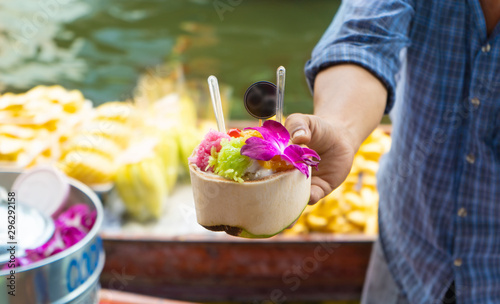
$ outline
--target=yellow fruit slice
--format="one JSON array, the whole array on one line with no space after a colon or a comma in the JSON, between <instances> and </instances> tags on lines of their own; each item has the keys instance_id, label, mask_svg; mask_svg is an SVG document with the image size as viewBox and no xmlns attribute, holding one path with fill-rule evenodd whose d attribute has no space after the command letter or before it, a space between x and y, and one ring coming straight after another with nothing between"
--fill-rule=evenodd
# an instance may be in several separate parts
<instances>
[{"instance_id":1,"label":"yellow fruit slice","mask_svg":"<svg viewBox=\"0 0 500 304\"><path fill-rule=\"evenodd\" d=\"M7 124L3 125L0 125L0 135L5 135L21 139L32 139L37 135L37 131L32 128L11 124Z\"/></svg>"},{"instance_id":2,"label":"yellow fruit slice","mask_svg":"<svg viewBox=\"0 0 500 304\"><path fill-rule=\"evenodd\" d=\"M87 124L86 124L81 133L88 134L95 136L99 136L106 137L112 140L116 143L122 148L126 148L128 146L131 136L132 130L127 126L121 123L115 121L109 120L95 120Z\"/></svg>"},{"instance_id":3,"label":"yellow fruit slice","mask_svg":"<svg viewBox=\"0 0 500 304\"><path fill-rule=\"evenodd\" d=\"M376 187L377 183L377 180L375 174L365 173L364 173L362 177L362 185L365 186L369 186Z\"/></svg>"},{"instance_id":4,"label":"yellow fruit slice","mask_svg":"<svg viewBox=\"0 0 500 304\"><path fill-rule=\"evenodd\" d=\"M91 186L108 183L112 182L116 170L114 162L108 158L96 153L80 151L72 151L65 155L65 157L60 160L58 164L61 169L69 176L79 180L84 183Z\"/></svg>"},{"instance_id":5,"label":"yellow fruit slice","mask_svg":"<svg viewBox=\"0 0 500 304\"><path fill-rule=\"evenodd\" d=\"M74 151L87 152L93 152L101 155L106 157L110 159L114 159L121 153L122 149L119 145L109 138L107 137L101 136L94 134L80 134L75 137L68 140L63 144L62 149L62 157L65 157L67 153Z\"/></svg>"},{"instance_id":6,"label":"yellow fruit slice","mask_svg":"<svg viewBox=\"0 0 500 304\"><path fill-rule=\"evenodd\" d=\"M361 211L357 210L349 212L346 216L346 219L352 223L361 227L364 227L367 219L365 213L364 213Z\"/></svg>"},{"instance_id":7,"label":"yellow fruit slice","mask_svg":"<svg viewBox=\"0 0 500 304\"><path fill-rule=\"evenodd\" d=\"M311 229L313 230L320 231L327 227L328 223L328 221L326 217L321 217L313 214L309 214L307 217L306 222Z\"/></svg>"},{"instance_id":8,"label":"yellow fruit slice","mask_svg":"<svg viewBox=\"0 0 500 304\"><path fill-rule=\"evenodd\" d=\"M369 174L376 175L377 172L379 168L379 163L376 161L369 160L365 160L365 161L362 168L361 167L361 171Z\"/></svg>"},{"instance_id":9,"label":"yellow fruit slice","mask_svg":"<svg viewBox=\"0 0 500 304\"><path fill-rule=\"evenodd\" d=\"M366 207L376 208L378 205L379 196L377 192L370 188L365 186L361 189L360 193L363 203Z\"/></svg>"},{"instance_id":10,"label":"yellow fruit slice","mask_svg":"<svg viewBox=\"0 0 500 304\"><path fill-rule=\"evenodd\" d=\"M158 144L156 147L156 151L157 155L161 158L162 162L162 166L165 176L167 188L169 192L173 189L177 181L178 176L179 172L180 161L179 156L179 144L176 138L175 134L170 133L166 132L161 132L163 133L158 134L159 139Z\"/></svg>"},{"instance_id":11,"label":"yellow fruit slice","mask_svg":"<svg viewBox=\"0 0 500 304\"><path fill-rule=\"evenodd\" d=\"M359 153L363 155L365 159L376 161L378 161L380 157L384 152L384 148L381 143L377 142L372 142L374 143L365 144L361 145L361 146L358 152Z\"/></svg>"},{"instance_id":12,"label":"yellow fruit slice","mask_svg":"<svg viewBox=\"0 0 500 304\"><path fill-rule=\"evenodd\" d=\"M372 235L376 235L378 232L378 218L376 214L375 214L367 217L365 226L364 231L365 234Z\"/></svg>"},{"instance_id":13,"label":"yellow fruit slice","mask_svg":"<svg viewBox=\"0 0 500 304\"><path fill-rule=\"evenodd\" d=\"M127 149L119 160L120 164L116 174L115 183L116 188L126 208L128 214L133 218L140 221L152 219L158 219L162 214L168 192L165 171L165 165L164 161L158 154L161 150L156 150L159 146L160 139L154 137L155 133L151 136L135 142ZM179 152L175 149L174 153L176 157Z\"/></svg>"},{"instance_id":14,"label":"yellow fruit slice","mask_svg":"<svg viewBox=\"0 0 500 304\"><path fill-rule=\"evenodd\" d=\"M296 223L293 227L284 231L287 234L305 234L309 231L306 225L301 223Z\"/></svg>"},{"instance_id":15,"label":"yellow fruit slice","mask_svg":"<svg viewBox=\"0 0 500 304\"><path fill-rule=\"evenodd\" d=\"M131 103L116 101L111 102L107 102L97 107L95 112L97 120L113 120L118 122L125 123L130 119L134 111L134 107Z\"/></svg>"},{"instance_id":16,"label":"yellow fruit slice","mask_svg":"<svg viewBox=\"0 0 500 304\"><path fill-rule=\"evenodd\" d=\"M344 198L346 202L354 208L359 209L364 208L365 206L361 197L358 193L351 191L344 193Z\"/></svg>"},{"instance_id":17,"label":"yellow fruit slice","mask_svg":"<svg viewBox=\"0 0 500 304\"><path fill-rule=\"evenodd\" d=\"M4 156L14 155L20 153L26 147L27 147L28 142L24 140L19 139L10 137L11 136L0 136L0 155L6 155Z\"/></svg>"}]
</instances>

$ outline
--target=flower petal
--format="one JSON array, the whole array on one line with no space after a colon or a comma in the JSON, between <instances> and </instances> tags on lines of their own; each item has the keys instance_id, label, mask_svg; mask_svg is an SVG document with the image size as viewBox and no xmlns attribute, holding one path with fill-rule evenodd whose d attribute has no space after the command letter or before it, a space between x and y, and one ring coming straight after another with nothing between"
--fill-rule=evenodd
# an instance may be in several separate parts
<instances>
[{"instance_id":1,"label":"flower petal","mask_svg":"<svg viewBox=\"0 0 500 304\"><path fill-rule=\"evenodd\" d=\"M26 256L17 258L16 261L17 262L16 266L24 266L56 254L63 251L82 240L95 223L97 215L95 210L91 211L88 205L84 204L77 204L72 206L58 216L58 218L54 221L55 227L54 233L50 240L38 247L33 249L26 249Z\"/></svg>"},{"instance_id":2,"label":"flower petal","mask_svg":"<svg viewBox=\"0 0 500 304\"><path fill-rule=\"evenodd\" d=\"M306 164L302 163L293 163L294 166L302 173L306 175L306 178L309 178L309 168Z\"/></svg>"},{"instance_id":3,"label":"flower petal","mask_svg":"<svg viewBox=\"0 0 500 304\"><path fill-rule=\"evenodd\" d=\"M284 150L283 154L287 156L293 163L302 161L302 155L304 154L302 149L300 146L296 145L290 145Z\"/></svg>"},{"instance_id":4,"label":"flower petal","mask_svg":"<svg viewBox=\"0 0 500 304\"><path fill-rule=\"evenodd\" d=\"M302 163L294 163L294 166L300 171L304 174L305 174L308 179L309 177L309 168L306 164Z\"/></svg>"},{"instance_id":5,"label":"flower petal","mask_svg":"<svg viewBox=\"0 0 500 304\"><path fill-rule=\"evenodd\" d=\"M288 145L290 140L290 136L286 128L281 124L275 121L269 120L264 122L263 127L247 128L245 130L250 129L258 131L262 135L263 139L254 137L249 138L241 150L241 154L257 160L263 160L267 161L279 154L283 159L292 164L300 171L308 177L309 177L309 166L317 167L319 163L320 157L314 150L296 145Z\"/></svg>"},{"instance_id":6,"label":"flower petal","mask_svg":"<svg viewBox=\"0 0 500 304\"><path fill-rule=\"evenodd\" d=\"M317 169L317 167L319 163L318 161L315 161L311 159L307 158L303 159L303 161L306 165L314 167Z\"/></svg>"},{"instance_id":7,"label":"flower petal","mask_svg":"<svg viewBox=\"0 0 500 304\"><path fill-rule=\"evenodd\" d=\"M286 146L289 143L290 139L290 135L287 129L280 123L276 121L272 120L268 120L263 123L263 127L269 130L277 140L281 143Z\"/></svg>"},{"instance_id":8,"label":"flower petal","mask_svg":"<svg viewBox=\"0 0 500 304\"><path fill-rule=\"evenodd\" d=\"M287 155L283 154L282 153L281 158L291 164L308 178L309 178L309 167L305 164L302 162L293 162Z\"/></svg>"},{"instance_id":9,"label":"flower petal","mask_svg":"<svg viewBox=\"0 0 500 304\"><path fill-rule=\"evenodd\" d=\"M86 236L85 232L75 227L65 227L67 228L61 230L61 236L66 248L70 247L77 243L81 240Z\"/></svg>"},{"instance_id":10,"label":"flower petal","mask_svg":"<svg viewBox=\"0 0 500 304\"><path fill-rule=\"evenodd\" d=\"M318 161L314 161L309 157L314 157L319 159L319 155L314 151L308 148L304 148L300 146L296 145L289 145L285 150L283 154L293 161L294 165L296 163L303 163L309 166L313 166L316 167L319 163Z\"/></svg>"},{"instance_id":11,"label":"flower petal","mask_svg":"<svg viewBox=\"0 0 500 304\"><path fill-rule=\"evenodd\" d=\"M270 160L275 156L281 153L277 147L268 141L264 139L256 137L250 137L245 141L245 145L242 146L240 154L249 157L256 160L262 160L266 161Z\"/></svg>"},{"instance_id":12,"label":"flower petal","mask_svg":"<svg viewBox=\"0 0 500 304\"><path fill-rule=\"evenodd\" d=\"M304 152L304 156L309 157L313 157L319 160L321 160L321 159L317 152L309 148L305 147L301 147Z\"/></svg>"},{"instance_id":13,"label":"flower petal","mask_svg":"<svg viewBox=\"0 0 500 304\"><path fill-rule=\"evenodd\" d=\"M290 139L290 135L287 129L283 125L278 122L272 120L268 120L264 122L262 127L246 128L247 129L251 129L259 131L262 135L264 139L272 143L280 149L282 152L288 144Z\"/></svg>"}]
</instances>

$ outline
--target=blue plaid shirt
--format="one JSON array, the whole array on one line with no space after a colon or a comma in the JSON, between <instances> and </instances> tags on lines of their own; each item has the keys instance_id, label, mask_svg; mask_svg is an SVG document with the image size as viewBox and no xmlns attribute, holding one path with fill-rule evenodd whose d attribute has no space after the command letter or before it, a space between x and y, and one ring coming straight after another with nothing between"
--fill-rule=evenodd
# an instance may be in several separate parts
<instances>
[{"instance_id":1,"label":"blue plaid shirt","mask_svg":"<svg viewBox=\"0 0 500 304\"><path fill-rule=\"evenodd\" d=\"M411 303L441 303L446 290L454 279L456 287L457 303L500 303L500 25L488 38L485 20L478 0L345 0L336 17L313 52L312 59L306 64L306 76L311 87L319 70L340 63L355 63L369 70L385 84L389 93L386 112L390 111L393 122L393 144L390 152L383 157L378 177L380 196L380 237L390 269L396 281Z\"/></svg>"}]
</instances>

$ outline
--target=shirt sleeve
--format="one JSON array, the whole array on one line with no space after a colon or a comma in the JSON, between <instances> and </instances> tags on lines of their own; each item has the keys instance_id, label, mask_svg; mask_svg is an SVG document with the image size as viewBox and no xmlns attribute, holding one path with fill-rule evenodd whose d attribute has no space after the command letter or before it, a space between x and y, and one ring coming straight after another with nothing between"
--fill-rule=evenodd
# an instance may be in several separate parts
<instances>
[{"instance_id":1,"label":"shirt sleeve","mask_svg":"<svg viewBox=\"0 0 500 304\"><path fill-rule=\"evenodd\" d=\"M342 63L350 63L359 65L374 74L386 87L388 91L388 98L385 113L388 113L394 104L396 83L395 76L399 70L401 64L399 55L402 49L410 44L409 34L412 17L414 12L411 0L344 0L341 5L333 21L321 39L312 52L312 58L306 63L305 72L309 87L313 92L314 82L317 74L325 68Z\"/></svg>"}]
</instances>

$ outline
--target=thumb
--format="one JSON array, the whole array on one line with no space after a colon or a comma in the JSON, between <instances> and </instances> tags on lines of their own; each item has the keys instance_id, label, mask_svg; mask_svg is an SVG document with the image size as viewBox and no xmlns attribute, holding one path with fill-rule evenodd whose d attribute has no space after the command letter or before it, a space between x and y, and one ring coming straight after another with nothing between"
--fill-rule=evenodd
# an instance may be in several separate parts
<instances>
[{"instance_id":1,"label":"thumb","mask_svg":"<svg viewBox=\"0 0 500 304\"><path fill-rule=\"evenodd\" d=\"M303 144L307 145L311 140L310 119L309 115L299 114L293 114L288 116L285 122L285 126L291 135L291 139L294 144Z\"/></svg>"}]
</instances>

